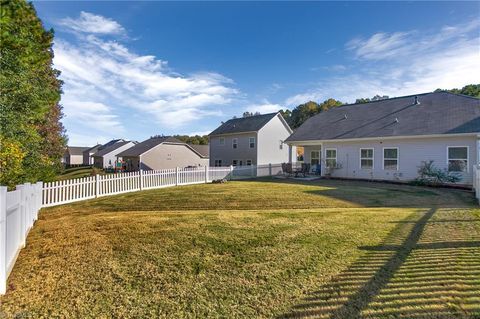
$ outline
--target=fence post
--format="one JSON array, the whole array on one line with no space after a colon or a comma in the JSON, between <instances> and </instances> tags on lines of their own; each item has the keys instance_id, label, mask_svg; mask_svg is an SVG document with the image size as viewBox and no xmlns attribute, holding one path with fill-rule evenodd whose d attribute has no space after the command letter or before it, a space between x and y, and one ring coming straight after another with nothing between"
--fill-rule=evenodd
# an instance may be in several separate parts
<instances>
[{"instance_id":1,"label":"fence post","mask_svg":"<svg viewBox=\"0 0 480 319\"><path fill-rule=\"evenodd\" d=\"M140 173L139 178L140 176L140 181L139 186L140 184L140 189L141 191L144 187L143 174L143 169L140 169Z\"/></svg>"},{"instance_id":2,"label":"fence post","mask_svg":"<svg viewBox=\"0 0 480 319\"><path fill-rule=\"evenodd\" d=\"M96 174L95 177L95 198L98 198L99 194L99 189L100 183L99 178L99 174Z\"/></svg>"},{"instance_id":3,"label":"fence post","mask_svg":"<svg viewBox=\"0 0 480 319\"><path fill-rule=\"evenodd\" d=\"M269 163L269 176L272 176L272 165L273 164Z\"/></svg>"},{"instance_id":4,"label":"fence post","mask_svg":"<svg viewBox=\"0 0 480 319\"><path fill-rule=\"evenodd\" d=\"M175 185L178 186L179 180L179 167L176 167L176 178Z\"/></svg>"},{"instance_id":5,"label":"fence post","mask_svg":"<svg viewBox=\"0 0 480 319\"><path fill-rule=\"evenodd\" d=\"M18 233L19 238L19 242L20 242L22 247L26 247L25 246L26 241L25 241L27 226L27 201L25 200L26 194L26 188L27 184L23 184L21 185L17 185L16 188L20 193L20 204L19 202L20 208L19 206L20 214L20 230Z\"/></svg>"},{"instance_id":6,"label":"fence post","mask_svg":"<svg viewBox=\"0 0 480 319\"><path fill-rule=\"evenodd\" d=\"M205 166L205 183L208 183L209 173L209 166L207 166L209 165Z\"/></svg>"},{"instance_id":7,"label":"fence post","mask_svg":"<svg viewBox=\"0 0 480 319\"><path fill-rule=\"evenodd\" d=\"M0 186L0 295L6 293L7 276L6 271L7 273L6 246L7 233L6 228L6 221L7 208L6 201L7 187L3 186Z\"/></svg>"}]
</instances>

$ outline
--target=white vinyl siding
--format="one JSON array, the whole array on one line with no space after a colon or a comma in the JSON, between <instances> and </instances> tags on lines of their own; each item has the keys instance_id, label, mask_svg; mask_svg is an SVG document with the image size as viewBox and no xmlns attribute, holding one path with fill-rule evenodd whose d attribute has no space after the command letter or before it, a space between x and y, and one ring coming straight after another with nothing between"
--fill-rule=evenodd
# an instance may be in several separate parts
<instances>
[{"instance_id":1,"label":"white vinyl siding","mask_svg":"<svg viewBox=\"0 0 480 319\"><path fill-rule=\"evenodd\" d=\"M398 170L399 168L399 163L398 165L399 159L399 151L398 147L394 147L392 148L383 148L383 169L386 170Z\"/></svg>"},{"instance_id":2,"label":"white vinyl siding","mask_svg":"<svg viewBox=\"0 0 480 319\"><path fill-rule=\"evenodd\" d=\"M360 168L363 169L373 169L374 167L374 149L372 148L360 148Z\"/></svg>"},{"instance_id":3,"label":"white vinyl siding","mask_svg":"<svg viewBox=\"0 0 480 319\"><path fill-rule=\"evenodd\" d=\"M305 151L305 162L310 163L310 152L322 148L337 148L337 160L339 167L333 171L332 176L336 177L357 179L370 179L401 181L411 181L418 177L418 169L422 164L423 161L434 161L435 167L444 170L448 170L448 154L447 147L468 147L468 167L467 171L459 172L461 179L457 184L472 185L473 181L473 166L479 163L480 154L476 136L446 136L444 137L408 138L396 139L383 139L379 138L375 140L365 141L349 141L327 142L316 145L307 145L304 147ZM383 148L398 148L398 170L383 170ZM359 151L360 148L374 148L374 168L370 170L360 168ZM322 173L325 173L325 164L322 167Z\"/></svg>"}]
</instances>

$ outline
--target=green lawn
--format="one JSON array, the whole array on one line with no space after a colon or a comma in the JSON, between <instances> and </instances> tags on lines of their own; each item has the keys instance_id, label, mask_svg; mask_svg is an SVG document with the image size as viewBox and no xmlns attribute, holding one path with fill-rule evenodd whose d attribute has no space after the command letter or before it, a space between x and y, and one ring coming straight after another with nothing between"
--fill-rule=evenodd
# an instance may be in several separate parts
<instances>
[{"instance_id":1,"label":"green lawn","mask_svg":"<svg viewBox=\"0 0 480 319\"><path fill-rule=\"evenodd\" d=\"M83 166L79 167L74 167L65 169L57 178L57 180L66 180L70 179L88 177L93 175L94 170L92 167L88 166Z\"/></svg>"},{"instance_id":2,"label":"green lawn","mask_svg":"<svg viewBox=\"0 0 480 319\"><path fill-rule=\"evenodd\" d=\"M9 279L8 293L1 298L0 316L99 318L184 318L223 317L236 318L307 317L330 318L480 318L480 211L475 204L472 194L464 191L360 182L325 181L304 183L283 182L265 178L259 181L248 181L178 187L133 193L45 209L34 227Z\"/></svg>"}]
</instances>

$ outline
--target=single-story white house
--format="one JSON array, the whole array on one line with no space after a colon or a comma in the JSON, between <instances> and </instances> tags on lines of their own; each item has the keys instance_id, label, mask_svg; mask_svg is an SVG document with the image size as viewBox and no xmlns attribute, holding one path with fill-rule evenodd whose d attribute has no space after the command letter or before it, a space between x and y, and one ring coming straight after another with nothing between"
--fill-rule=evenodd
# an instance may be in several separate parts
<instances>
[{"instance_id":1,"label":"single-story white house","mask_svg":"<svg viewBox=\"0 0 480 319\"><path fill-rule=\"evenodd\" d=\"M444 92L434 92L400 97L360 104L351 104L334 108L311 117L292 134L285 142L290 146L304 146L304 162L320 166L321 175L328 175L341 178L378 180L409 181L418 177L418 169L423 161L431 161L438 168L457 172L461 177L459 184L473 185L473 167L480 163L480 99Z\"/></svg>"},{"instance_id":2,"label":"single-story white house","mask_svg":"<svg viewBox=\"0 0 480 319\"><path fill-rule=\"evenodd\" d=\"M182 168L192 166L208 166L209 160L208 156L209 152L208 145L189 145L173 137L165 136L158 136L146 140L124 151L117 154L118 159L123 161L127 171L146 170L152 170L169 169L178 167Z\"/></svg>"},{"instance_id":3,"label":"single-story white house","mask_svg":"<svg viewBox=\"0 0 480 319\"><path fill-rule=\"evenodd\" d=\"M93 153L94 155L99 149L102 145L100 144L98 144L94 146L83 151L83 164L86 165L93 165L94 163Z\"/></svg>"},{"instance_id":4,"label":"single-story white house","mask_svg":"<svg viewBox=\"0 0 480 319\"><path fill-rule=\"evenodd\" d=\"M137 142L130 141L126 141L122 139L117 140L113 140L103 145L99 148L97 152L92 155L94 159L94 166L98 168L114 168L117 160L117 155L123 151L134 146Z\"/></svg>"}]
</instances>

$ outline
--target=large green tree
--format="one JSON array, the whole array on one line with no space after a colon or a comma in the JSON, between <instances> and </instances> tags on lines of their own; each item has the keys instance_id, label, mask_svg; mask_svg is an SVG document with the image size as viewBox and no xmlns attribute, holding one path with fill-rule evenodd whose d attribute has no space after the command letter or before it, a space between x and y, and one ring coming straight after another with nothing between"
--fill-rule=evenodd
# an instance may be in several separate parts
<instances>
[{"instance_id":1,"label":"large green tree","mask_svg":"<svg viewBox=\"0 0 480 319\"><path fill-rule=\"evenodd\" d=\"M60 159L65 146L66 140L64 129L60 121L62 117L62 110L59 104L61 92L61 82L58 78L60 72L52 67L53 54L52 45L54 35L52 30L46 31L32 4L22 0L0 0L0 106L1 110L0 115L0 184L11 186L28 181L48 180L52 178L60 166Z\"/></svg>"},{"instance_id":2,"label":"large green tree","mask_svg":"<svg viewBox=\"0 0 480 319\"><path fill-rule=\"evenodd\" d=\"M469 84L460 89L455 88L453 89L445 90L441 89L437 89L435 92L447 91L448 92L457 94L461 94L470 96L480 98L480 84Z\"/></svg>"},{"instance_id":3,"label":"large green tree","mask_svg":"<svg viewBox=\"0 0 480 319\"><path fill-rule=\"evenodd\" d=\"M304 123L308 118L321 112L326 111L334 107L342 105L343 103L337 100L330 98L319 104L313 101L308 102L297 106L290 112L289 110L285 111L282 110L281 113L291 128L295 129Z\"/></svg>"}]
</instances>

